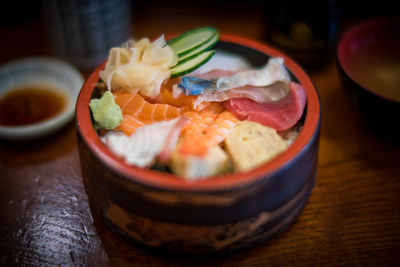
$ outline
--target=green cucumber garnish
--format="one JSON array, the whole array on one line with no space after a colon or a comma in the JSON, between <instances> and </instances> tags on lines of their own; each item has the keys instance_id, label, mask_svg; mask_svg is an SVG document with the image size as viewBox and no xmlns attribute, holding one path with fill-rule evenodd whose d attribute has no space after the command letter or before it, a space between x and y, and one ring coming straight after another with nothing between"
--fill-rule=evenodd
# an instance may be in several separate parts
<instances>
[{"instance_id":1,"label":"green cucumber garnish","mask_svg":"<svg viewBox=\"0 0 400 267\"><path fill-rule=\"evenodd\" d=\"M200 46L199 46L196 48L191 50L190 52L186 53L183 54L178 57L179 61L180 62L181 62L202 52L205 52L216 44L219 38L219 33L217 32L212 38L205 43Z\"/></svg>"},{"instance_id":2,"label":"green cucumber garnish","mask_svg":"<svg viewBox=\"0 0 400 267\"><path fill-rule=\"evenodd\" d=\"M207 42L219 32L215 28L209 27L204 27L188 31L168 41L167 43L174 52L179 56L186 53L190 53L192 50L196 49L202 45Z\"/></svg>"},{"instance_id":3,"label":"green cucumber garnish","mask_svg":"<svg viewBox=\"0 0 400 267\"><path fill-rule=\"evenodd\" d=\"M211 59L211 57L215 54L216 50L211 50L206 52L198 54L190 58L187 58L186 60L171 68L170 67L171 74L171 78L182 76L193 71L201 66Z\"/></svg>"}]
</instances>

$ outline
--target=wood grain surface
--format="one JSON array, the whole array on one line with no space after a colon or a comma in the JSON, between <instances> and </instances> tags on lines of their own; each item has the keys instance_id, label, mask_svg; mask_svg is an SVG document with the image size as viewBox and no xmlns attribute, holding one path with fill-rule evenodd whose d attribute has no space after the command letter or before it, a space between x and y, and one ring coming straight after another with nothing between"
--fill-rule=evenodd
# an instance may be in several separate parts
<instances>
[{"instance_id":1,"label":"wood grain surface","mask_svg":"<svg viewBox=\"0 0 400 267\"><path fill-rule=\"evenodd\" d=\"M308 203L298 219L288 230L263 244L250 249L232 254L197 258L160 254L130 243L111 232L96 214L91 214L81 177L74 122L70 123L52 136L34 142L12 143L0 140L0 265L9 266L262 266L400 266L400 145L399 138L392 138L368 128L357 114L345 101L334 57L326 66L317 70L309 71L310 76L318 91L322 105L322 122L318 168L316 182ZM236 5L226 10L214 10L205 16L203 10L179 13L175 11L165 12L165 6L138 5L133 7L134 36L155 36L163 32L179 32L204 24L216 26L222 31L264 41L266 27L262 8L256 2L252 5ZM30 55L50 55L42 24L39 19L14 21L0 25L1 36L7 36L0 43L0 64L12 59ZM219 16L220 12L230 12L231 16ZM340 24L341 31L350 24ZM346 21L357 21L358 17Z\"/></svg>"}]
</instances>

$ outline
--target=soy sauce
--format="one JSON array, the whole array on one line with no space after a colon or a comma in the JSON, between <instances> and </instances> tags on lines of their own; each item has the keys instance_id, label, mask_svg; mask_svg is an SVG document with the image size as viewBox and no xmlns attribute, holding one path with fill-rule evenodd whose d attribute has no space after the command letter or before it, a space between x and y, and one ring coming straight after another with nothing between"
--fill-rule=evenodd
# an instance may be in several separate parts
<instances>
[{"instance_id":1,"label":"soy sauce","mask_svg":"<svg viewBox=\"0 0 400 267\"><path fill-rule=\"evenodd\" d=\"M67 101L66 96L47 86L39 86L35 85L33 86L26 86L15 88L0 98L0 125L7 126L18 126L31 124L44 121L57 115L65 108Z\"/></svg>"}]
</instances>

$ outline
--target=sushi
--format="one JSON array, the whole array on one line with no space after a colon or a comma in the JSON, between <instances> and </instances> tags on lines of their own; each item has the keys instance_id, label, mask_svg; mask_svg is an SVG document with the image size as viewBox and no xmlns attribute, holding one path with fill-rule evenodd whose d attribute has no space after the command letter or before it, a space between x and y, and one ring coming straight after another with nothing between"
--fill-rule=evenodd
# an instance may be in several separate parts
<instances>
[{"instance_id":1,"label":"sushi","mask_svg":"<svg viewBox=\"0 0 400 267\"><path fill-rule=\"evenodd\" d=\"M147 38L135 42L131 41L120 47L112 48L105 68L100 74L100 81L113 96L119 123L101 135L101 139L113 152L127 163L142 168L153 168L161 165L163 171L171 172L181 179L191 180L204 179L226 173L248 171L270 160L287 149L296 137L296 133L301 129L300 119L304 111L306 100L304 89L301 85L291 80L282 58L270 58L262 68L254 68L238 55L227 54L222 51L211 50L218 41L219 33L215 28L205 27L186 32L168 41L162 36L151 43ZM95 125L102 125L100 121L96 121L96 113L100 108L96 104L96 110L92 109L92 117Z\"/></svg>"}]
</instances>

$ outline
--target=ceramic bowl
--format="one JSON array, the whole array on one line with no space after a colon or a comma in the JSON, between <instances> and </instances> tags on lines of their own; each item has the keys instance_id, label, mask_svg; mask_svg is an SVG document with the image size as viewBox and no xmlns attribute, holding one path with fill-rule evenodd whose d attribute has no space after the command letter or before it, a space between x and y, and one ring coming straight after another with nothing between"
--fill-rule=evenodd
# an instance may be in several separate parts
<instances>
[{"instance_id":1,"label":"ceramic bowl","mask_svg":"<svg viewBox=\"0 0 400 267\"><path fill-rule=\"evenodd\" d=\"M388 130L399 129L400 125L394 122L394 117L400 113L400 55L399 51L400 45L400 17L382 17L362 21L349 28L340 38L337 49L337 54L338 68L342 79L344 92L347 100L361 116L365 121L369 125L382 130Z\"/></svg>"},{"instance_id":2,"label":"ceramic bowl","mask_svg":"<svg viewBox=\"0 0 400 267\"><path fill-rule=\"evenodd\" d=\"M50 90L55 90L61 95L65 97L65 106L63 110L55 116L45 120L35 123L17 126L0 125L0 139L16 141L25 141L43 137L53 133L72 120L74 115L76 101L81 88L84 83L84 79L81 73L73 66L65 62L53 58L43 57L32 57L15 60L0 67L0 98L17 88L27 86L32 86L40 87L44 86Z\"/></svg>"},{"instance_id":3,"label":"ceramic bowl","mask_svg":"<svg viewBox=\"0 0 400 267\"><path fill-rule=\"evenodd\" d=\"M295 79L304 86L307 97L306 109L302 118L304 125L296 140L286 151L267 163L249 172L226 175L193 182L187 182L171 174L129 166L109 151L99 138L93 127L88 106L90 99L97 95L95 85L99 78L99 71L104 68L104 64L98 67L91 75L83 87L77 102L76 113L76 124L83 181L88 194L91 208L103 217L108 225L115 231L135 241L150 247L169 251L199 254L225 252L230 252L259 244L285 229L292 224L305 206L313 187L316 174L321 111L318 95L309 77L294 61L265 44L229 35L222 35L216 49L241 54L257 67L266 63L269 57L283 56L287 68Z\"/></svg>"}]
</instances>

